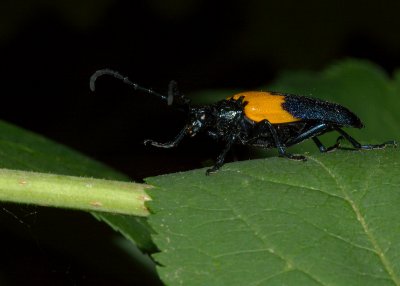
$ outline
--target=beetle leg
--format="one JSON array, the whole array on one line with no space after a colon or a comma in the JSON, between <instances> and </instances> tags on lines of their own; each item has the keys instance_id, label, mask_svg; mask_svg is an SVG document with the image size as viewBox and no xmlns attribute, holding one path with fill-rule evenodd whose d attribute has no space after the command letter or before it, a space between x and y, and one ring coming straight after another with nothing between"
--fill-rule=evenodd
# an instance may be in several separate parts
<instances>
[{"instance_id":1,"label":"beetle leg","mask_svg":"<svg viewBox=\"0 0 400 286\"><path fill-rule=\"evenodd\" d=\"M340 141L344 138L343 136L339 136L335 144L329 147L325 147L322 143L316 136L320 134L331 128L331 126L325 123L321 123L300 134L300 135L287 143L287 145L293 145L305 140L311 137L314 142L322 153L330 152L340 148Z\"/></svg>"},{"instance_id":2,"label":"beetle leg","mask_svg":"<svg viewBox=\"0 0 400 286\"><path fill-rule=\"evenodd\" d=\"M365 149L369 150L376 149L382 149L386 147L388 145L392 145L395 147L397 147L397 142L395 141L388 141L381 144L372 144L362 145L347 133L341 129L337 127L334 129L339 132L342 136L352 144L355 149Z\"/></svg>"},{"instance_id":3,"label":"beetle leg","mask_svg":"<svg viewBox=\"0 0 400 286\"><path fill-rule=\"evenodd\" d=\"M327 152L327 149L317 137L313 137L312 139L319 149L321 153L323 153Z\"/></svg>"},{"instance_id":4,"label":"beetle leg","mask_svg":"<svg viewBox=\"0 0 400 286\"><path fill-rule=\"evenodd\" d=\"M278 149L279 155L279 156L288 158L293 160L306 161L306 159L305 157L301 155L297 155L286 152L285 146L280 141L277 133L276 130L270 122L266 120L264 120L259 123L264 125L262 126L267 126L275 142L276 148Z\"/></svg>"},{"instance_id":5,"label":"beetle leg","mask_svg":"<svg viewBox=\"0 0 400 286\"><path fill-rule=\"evenodd\" d=\"M294 145L303 141L310 138L311 137L316 136L320 134L329 128L330 126L325 123L322 123L315 126L300 134L300 135L293 139L287 142L287 145L290 146ZM319 149L321 150L320 145L316 143ZM323 144L320 141L321 145ZM323 152L325 151L320 151Z\"/></svg>"},{"instance_id":6,"label":"beetle leg","mask_svg":"<svg viewBox=\"0 0 400 286\"><path fill-rule=\"evenodd\" d=\"M211 173L215 173L223 164L227 153L230 149L234 141L234 138L231 138L227 143L224 148L222 152L219 154L217 158L214 166L206 171L206 175L210 175Z\"/></svg>"},{"instance_id":7,"label":"beetle leg","mask_svg":"<svg viewBox=\"0 0 400 286\"><path fill-rule=\"evenodd\" d=\"M148 139L144 141L144 145L150 145L161 148L172 148L177 146L182 140L186 134L187 126L180 131L180 132L174 139L174 140L164 143L161 143Z\"/></svg>"},{"instance_id":8,"label":"beetle leg","mask_svg":"<svg viewBox=\"0 0 400 286\"><path fill-rule=\"evenodd\" d=\"M336 151L334 150L342 148L341 146L341 142L344 138L343 136L339 136L337 139L335 144L329 147L328 147L326 152Z\"/></svg>"},{"instance_id":9,"label":"beetle leg","mask_svg":"<svg viewBox=\"0 0 400 286\"><path fill-rule=\"evenodd\" d=\"M343 136L339 136L337 139L335 144L329 147L325 147L322 143L317 137L313 137L312 139L319 149L321 153L324 153L331 152L339 148L340 148L340 143L343 138L344 140L344 137Z\"/></svg>"}]
</instances>

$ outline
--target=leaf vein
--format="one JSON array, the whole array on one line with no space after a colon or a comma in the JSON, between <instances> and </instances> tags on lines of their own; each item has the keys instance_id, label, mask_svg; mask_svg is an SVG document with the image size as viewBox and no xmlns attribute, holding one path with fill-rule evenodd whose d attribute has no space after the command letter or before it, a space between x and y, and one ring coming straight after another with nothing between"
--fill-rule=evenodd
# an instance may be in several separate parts
<instances>
[{"instance_id":1,"label":"leaf vein","mask_svg":"<svg viewBox=\"0 0 400 286\"><path fill-rule=\"evenodd\" d=\"M278 180L274 180L271 178L267 178L267 179L260 177L254 175L246 172L241 172L241 175L245 174L246 175L249 177L260 180L261 181L273 183L283 185L290 186L288 187L302 188L306 190L308 190L320 192L328 196L336 198L343 200L347 200L343 197L335 194L330 193L319 188L314 188L310 186L299 184L300 185L291 184L288 182L283 182ZM236 171L232 170L229 169L224 171L226 172L227 171L234 172Z\"/></svg>"},{"instance_id":2,"label":"leaf vein","mask_svg":"<svg viewBox=\"0 0 400 286\"><path fill-rule=\"evenodd\" d=\"M236 211L234 206L230 203L230 198L226 198L225 202L230 204L229 205L230 209L231 208L233 213L241 220L242 220L249 229L257 239L258 239L265 245L272 245L272 243L266 240L265 237L260 236L258 232L253 226L251 222L246 219L245 220L245 216L241 215ZM268 252L272 254L279 258L286 263L287 267L292 268L293 268L293 262L289 259L283 255L278 253L274 250L275 251L270 251ZM320 284L325 286L325 283L324 283L305 270L298 267L297 268L298 270L302 272L308 276L312 278ZM202 189L207 192L211 191L202 186L198 186ZM220 197L220 193L216 195ZM255 179L261 180L260 179L255 177ZM269 248L267 249L271 249L273 248Z\"/></svg>"},{"instance_id":3,"label":"leaf vein","mask_svg":"<svg viewBox=\"0 0 400 286\"><path fill-rule=\"evenodd\" d=\"M328 175L332 177L335 182L342 192L346 201L348 202L356 216L358 221L361 225L367 237L372 245L382 264L388 274L396 285L400 285L400 278L396 276L393 267L385 255L377 240L371 231L365 219L356 203L352 200L345 188L339 181L335 173L330 170L326 165L317 159L312 156L308 157L319 165L326 171Z\"/></svg>"}]
</instances>

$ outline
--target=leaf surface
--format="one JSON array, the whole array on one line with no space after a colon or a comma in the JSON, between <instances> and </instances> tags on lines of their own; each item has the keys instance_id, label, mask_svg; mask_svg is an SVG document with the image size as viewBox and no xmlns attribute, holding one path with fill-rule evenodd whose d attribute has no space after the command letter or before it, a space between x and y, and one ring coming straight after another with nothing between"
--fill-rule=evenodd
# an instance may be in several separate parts
<instances>
[{"instance_id":1,"label":"leaf surface","mask_svg":"<svg viewBox=\"0 0 400 286\"><path fill-rule=\"evenodd\" d=\"M155 214L150 217L150 223L156 230L155 242L162 252L154 257L163 266L159 268L162 277L167 284L202 285L291 285L317 285L400 285L400 223L398 207L400 203L400 151L392 149L361 152L338 151L332 154L313 154L306 163L275 158L247 161L225 165L222 171L205 179L204 170L148 179L159 188L149 191L154 201L148 203Z\"/></svg>"}]
</instances>

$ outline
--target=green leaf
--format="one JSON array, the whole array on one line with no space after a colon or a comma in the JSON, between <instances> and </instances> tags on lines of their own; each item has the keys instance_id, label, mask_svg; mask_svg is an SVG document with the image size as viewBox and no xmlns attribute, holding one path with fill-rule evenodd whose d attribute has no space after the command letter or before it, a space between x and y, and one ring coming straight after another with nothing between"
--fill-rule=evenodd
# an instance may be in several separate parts
<instances>
[{"instance_id":1,"label":"green leaf","mask_svg":"<svg viewBox=\"0 0 400 286\"><path fill-rule=\"evenodd\" d=\"M153 257L162 265L159 269L161 277L167 284L202 285L400 285L400 221L399 216L400 194L400 151L390 148L382 150L352 152L348 151L339 151L329 154L315 154L308 157L308 162L298 162L277 158L247 161L225 165L219 173L206 177L203 170L153 178L147 181L159 187L150 191L153 201L148 204L154 213L148 220L157 233L154 239L161 252Z\"/></svg>"},{"instance_id":2,"label":"green leaf","mask_svg":"<svg viewBox=\"0 0 400 286\"><path fill-rule=\"evenodd\" d=\"M82 155L75 151L37 135L12 125L0 121L0 168L5 168L15 170L22 170L73 176L94 177L105 179L123 180L128 181L127 177L102 164ZM100 213L94 213L97 219L102 220L109 224L114 229L119 231L130 240L135 242L138 246L147 252L154 251L154 245L151 240L150 235L152 231L148 225L146 219L138 217ZM76 185L85 179L35 174L23 173L23 176L32 175L29 178L30 188L42 189L51 192L51 187L52 181L60 185L60 181L65 182L65 196L58 199L62 200L71 199L76 201L78 199L68 196L68 192L79 192L79 190L68 186L68 182L74 181ZM11 185L8 189L4 189L1 197L10 201L10 196L6 194L14 191L14 197L11 201L17 201L18 194L12 189L16 187ZM19 172L8 171L10 176L0 176L2 179L0 183L5 183L14 176L18 179ZM103 184L128 184L123 182L117 183L87 179L91 182L95 182ZM28 201L29 197L19 199L18 201L22 203L35 201ZM48 205L55 206L60 204L56 201L53 202L49 201ZM122 197L125 193L121 190ZM35 199L34 193L31 198Z\"/></svg>"},{"instance_id":3,"label":"green leaf","mask_svg":"<svg viewBox=\"0 0 400 286\"><path fill-rule=\"evenodd\" d=\"M205 169L146 179L156 187L148 192L153 200L148 205L152 213L148 221L157 234L152 236L160 252L153 257L160 263L158 270L162 279L166 284L201 285L400 285L400 221L399 216L400 194L400 154L398 149L388 148L384 150L352 151L339 150L329 154L321 154L312 142L299 144L296 149L309 151L307 162L297 162L276 157L276 150L272 150L272 158L227 164L215 175L205 176ZM362 143L377 143L398 138L400 117L399 109L400 83L399 73L395 73L395 80L391 80L377 67L365 61L348 60L340 63L322 72L288 72L279 77L273 85L267 89L327 99L346 106L360 116L366 127L361 130L346 130ZM329 134L322 139L330 146L339 134Z\"/></svg>"}]
</instances>

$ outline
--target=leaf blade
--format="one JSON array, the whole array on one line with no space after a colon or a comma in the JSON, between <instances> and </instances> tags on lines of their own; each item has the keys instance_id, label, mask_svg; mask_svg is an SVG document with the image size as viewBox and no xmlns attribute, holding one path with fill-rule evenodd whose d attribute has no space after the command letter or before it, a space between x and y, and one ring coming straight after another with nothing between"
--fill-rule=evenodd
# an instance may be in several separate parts
<instances>
[{"instance_id":1,"label":"leaf blade","mask_svg":"<svg viewBox=\"0 0 400 286\"><path fill-rule=\"evenodd\" d=\"M343 168L343 172L338 173L339 178L347 180L345 164L361 166L371 163L371 159L385 163L388 169L394 166L388 162L398 161L400 157L397 149L366 154L339 152L333 156L313 155L308 163L292 162L280 158L228 164L221 172L207 180L187 185L193 179L200 180L204 170L186 173L183 180L181 174L165 177L151 178L150 182L157 186L163 185L166 180L169 186L149 191L155 201L171 200L171 193L175 194L175 204L162 209L154 209L155 202L148 203L155 213L150 218L150 224L160 233L153 238L163 252L155 256L158 262L166 266L159 269L161 275L167 283L175 284L180 281L190 285L207 282L217 285L231 283L251 285L272 279L283 282L291 277L285 275L294 271L307 281L312 280L317 284L328 285L355 285L354 281L368 285L383 285L398 284L399 265L393 261L394 257L379 257L378 252L383 253L385 237L380 237L373 244L359 222L357 213L351 207L351 200L340 191L340 184L334 184L327 189L310 175L310 170L319 169L320 173L327 168L333 173L333 166L342 161L336 168ZM349 191L368 178L368 168L359 169L359 175L353 178L353 183L345 187ZM396 212L392 212L386 219L392 223L392 231L385 229L394 238L393 228L400 229L400 224L396 219ZM400 180L393 175L388 192L400 189ZM400 193L391 198L391 206L400 203ZM293 172L288 175L282 166L291 165ZM400 249L392 246L391 255L396 256ZM376 212L368 216L372 222L378 217ZM335 183L334 177L325 171L326 175ZM231 182L227 190L224 179ZM172 269L180 269L180 275L172 277L178 273ZM329 167L317 167L322 162ZM189 262L192 267L182 267ZM298 187L296 180L304 184ZM266 169L274 172L265 174ZM296 175L293 182L292 174Z\"/></svg>"}]
</instances>

